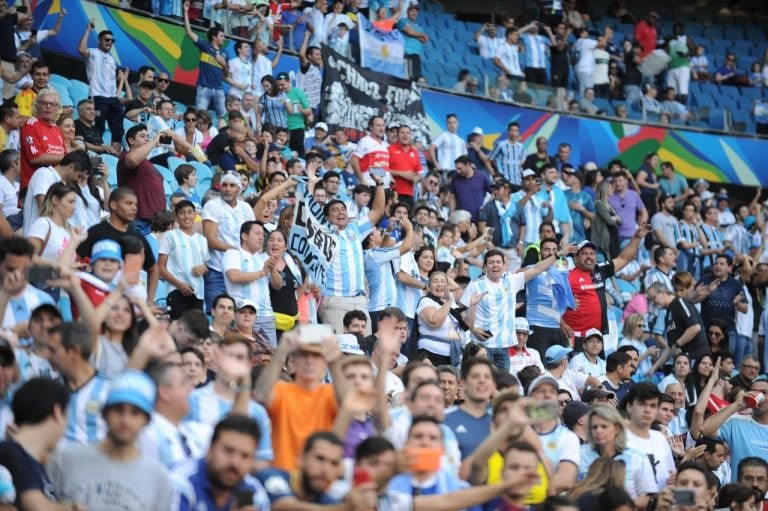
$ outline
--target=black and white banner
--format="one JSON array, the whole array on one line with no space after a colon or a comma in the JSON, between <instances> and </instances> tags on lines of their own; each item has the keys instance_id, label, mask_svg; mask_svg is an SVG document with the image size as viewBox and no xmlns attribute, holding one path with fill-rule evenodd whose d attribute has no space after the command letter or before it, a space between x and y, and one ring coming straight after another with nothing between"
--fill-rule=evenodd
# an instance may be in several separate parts
<instances>
[{"instance_id":1,"label":"black and white banner","mask_svg":"<svg viewBox=\"0 0 768 511\"><path fill-rule=\"evenodd\" d=\"M324 45L322 49L325 63L322 102L323 119L329 126L331 132L340 128L345 130L354 141L365 135L369 119L374 116L382 116L386 123L394 122L411 127L413 139L428 143L428 124L421 99L421 93L415 82L372 71L361 67Z\"/></svg>"},{"instance_id":2,"label":"black and white banner","mask_svg":"<svg viewBox=\"0 0 768 511\"><path fill-rule=\"evenodd\" d=\"M289 252L298 258L311 278L313 283L317 284L321 289L325 288L327 271L335 254L337 243L335 235L331 231L331 224L326 220L322 210L322 205L314 201L311 196L306 193L306 184L300 180L297 184L295 208L293 222L289 235L287 248Z\"/></svg>"}]
</instances>

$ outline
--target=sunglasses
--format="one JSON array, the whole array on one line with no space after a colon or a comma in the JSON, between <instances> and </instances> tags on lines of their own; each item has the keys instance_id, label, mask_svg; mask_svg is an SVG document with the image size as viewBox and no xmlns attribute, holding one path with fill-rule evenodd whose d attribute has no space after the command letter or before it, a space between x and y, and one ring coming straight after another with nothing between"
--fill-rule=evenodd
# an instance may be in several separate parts
<instances>
[{"instance_id":1,"label":"sunglasses","mask_svg":"<svg viewBox=\"0 0 768 511\"><path fill-rule=\"evenodd\" d=\"M185 122L195 122L198 120L195 118L184 118Z\"/></svg>"},{"instance_id":2,"label":"sunglasses","mask_svg":"<svg viewBox=\"0 0 768 511\"><path fill-rule=\"evenodd\" d=\"M165 83L169 83L169 79L165 78L157 78L156 81L159 82Z\"/></svg>"},{"instance_id":3,"label":"sunglasses","mask_svg":"<svg viewBox=\"0 0 768 511\"><path fill-rule=\"evenodd\" d=\"M115 39L113 38L104 38L103 41L106 42L110 42L110 43L115 41Z\"/></svg>"}]
</instances>

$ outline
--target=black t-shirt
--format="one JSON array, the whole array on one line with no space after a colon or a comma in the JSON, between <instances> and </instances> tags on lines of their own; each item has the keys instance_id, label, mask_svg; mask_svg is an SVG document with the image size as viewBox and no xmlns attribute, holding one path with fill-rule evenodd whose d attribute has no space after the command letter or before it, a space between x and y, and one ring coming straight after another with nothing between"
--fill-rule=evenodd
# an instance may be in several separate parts
<instances>
[{"instance_id":1,"label":"black t-shirt","mask_svg":"<svg viewBox=\"0 0 768 511\"><path fill-rule=\"evenodd\" d=\"M667 339L670 346L674 345L683 334L687 328L699 324L701 328L697 335L690 341L686 344L680 347L690 358L699 360L703 355L709 354L710 350L706 335L705 329L699 313L691 301L681 298L675 298L670 304L667 309L665 322Z\"/></svg>"},{"instance_id":2,"label":"black t-shirt","mask_svg":"<svg viewBox=\"0 0 768 511\"><path fill-rule=\"evenodd\" d=\"M568 60L569 44L566 43L562 50L559 50L555 44L550 47L551 59L551 67L556 68L568 68ZM556 41L558 45L562 39L558 36L556 36Z\"/></svg>"},{"instance_id":3,"label":"black t-shirt","mask_svg":"<svg viewBox=\"0 0 768 511\"><path fill-rule=\"evenodd\" d=\"M211 140L206 150L206 153L210 161L214 165L218 165L221 158L229 146L230 138L226 132L227 131L222 131Z\"/></svg>"},{"instance_id":4,"label":"black t-shirt","mask_svg":"<svg viewBox=\"0 0 768 511\"><path fill-rule=\"evenodd\" d=\"M274 312L295 316L298 312L298 307L296 295L296 287L301 285L303 282L297 282L293 273L287 264L280 272L283 280L283 285L278 291L269 286L270 294L270 299Z\"/></svg>"},{"instance_id":5,"label":"black t-shirt","mask_svg":"<svg viewBox=\"0 0 768 511\"><path fill-rule=\"evenodd\" d=\"M149 102L145 103L141 101L136 97L129 102L125 106L123 115L127 117L128 112L132 110L144 108L149 106ZM138 115L137 122L146 122L148 119L150 115L145 112Z\"/></svg>"},{"instance_id":6,"label":"black t-shirt","mask_svg":"<svg viewBox=\"0 0 768 511\"><path fill-rule=\"evenodd\" d=\"M85 142L95 145L103 145L103 133L95 124L89 127L79 119L75 121L76 136L79 136L83 138Z\"/></svg>"},{"instance_id":7,"label":"black t-shirt","mask_svg":"<svg viewBox=\"0 0 768 511\"><path fill-rule=\"evenodd\" d=\"M17 53L15 42L15 27L18 23L18 14L1 17L0 20L0 59L9 62L15 62Z\"/></svg>"},{"instance_id":8,"label":"black t-shirt","mask_svg":"<svg viewBox=\"0 0 768 511\"><path fill-rule=\"evenodd\" d=\"M534 153L527 156L523 164L523 169L529 169L534 170L538 172L545 164L554 164L554 159L546 154L543 158Z\"/></svg>"},{"instance_id":9,"label":"black t-shirt","mask_svg":"<svg viewBox=\"0 0 768 511\"><path fill-rule=\"evenodd\" d=\"M77 254L82 258L90 258L93 246L97 242L104 239L108 239L116 241L122 245L122 239L129 234L138 237L142 242L144 246L144 254L145 258L143 267L146 272L156 263L152 250L144 235L138 231L131 228L126 232L119 231L110 224L107 219L89 228L86 240L77 247Z\"/></svg>"},{"instance_id":10,"label":"black t-shirt","mask_svg":"<svg viewBox=\"0 0 768 511\"><path fill-rule=\"evenodd\" d=\"M54 488L50 481L43 465L29 455L19 444L12 440L0 443L0 465L5 466L11 474L16 492L16 500L15 504L20 510L21 506L20 501L22 495L29 491L40 491L48 499L53 502L58 502Z\"/></svg>"},{"instance_id":11,"label":"black t-shirt","mask_svg":"<svg viewBox=\"0 0 768 511\"><path fill-rule=\"evenodd\" d=\"M626 53L624 59L625 66L624 85L635 85L640 86L642 82L643 76L634 60L635 53L631 51Z\"/></svg>"}]
</instances>

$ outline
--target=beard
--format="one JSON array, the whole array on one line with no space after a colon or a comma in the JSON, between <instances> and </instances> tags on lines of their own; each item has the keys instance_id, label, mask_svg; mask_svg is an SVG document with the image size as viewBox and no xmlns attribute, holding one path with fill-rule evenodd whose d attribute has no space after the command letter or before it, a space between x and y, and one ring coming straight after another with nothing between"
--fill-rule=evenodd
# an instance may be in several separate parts
<instances>
[{"instance_id":1,"label":"beard","mask_svg":"<svg viewBox=\"0 0 768 511\"><path fill-rule=\"evenodd\" d=\"M220 475L220 472L212 470L210 465L206 464L206 471L210 482L213 487L220 489L228 490L232 490L238 486L241 482L243 478L239 478L234 484L228 484L224 481Z\"/></svg>"},{"instance_id":2,"label":"beard","mask_svg":"<svg viewBox=\"0 0 768 511\"><path fill-rule=\"evenodd\" d=\"M312 481L306 473L302 471L301 476L300 483L303 491L307 496L311 497L311 501L316 501L322 494L324 490L319 490L319 491L312 487Z\"/></svg>"}]
</instances>

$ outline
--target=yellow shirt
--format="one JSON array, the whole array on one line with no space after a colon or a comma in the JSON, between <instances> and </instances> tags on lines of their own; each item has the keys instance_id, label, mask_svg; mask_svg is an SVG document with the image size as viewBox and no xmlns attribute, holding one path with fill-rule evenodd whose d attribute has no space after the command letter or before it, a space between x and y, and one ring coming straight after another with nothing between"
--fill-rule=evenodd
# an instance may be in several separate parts
<instances>
[{"instance_id":1,"label":"yellow shirt","mask_svg":"<svg viewBox=\"0 0 768 511\"><path fill-rule=\"evenodd\" d=\"M32 105L36 99L37 93L32 88L28 88L17 95L15 101L18 107L19 116L32 117Z\"/></svg>"},{"instance_id":2,"label":"yellow shirt","mask_svg":"<svg viewBox=\"0 0 768 511\"><path fill-rule=\"evenodd\" d=\"M534 486L526 497L525 504L540 504L546 499L548 487L548 479L545 467L540 461L537 466L537 472L540 478L540 482ZM487 469L487 484L491 484L498 483L502 481L501 473L504 466L504 458L499 452L495 452L488 460Z\"/></svg>"}]
</instances>

